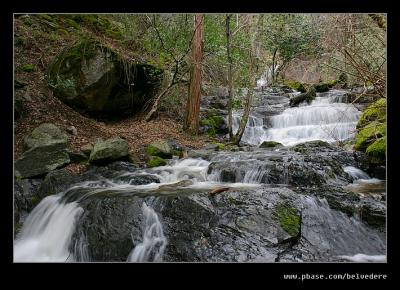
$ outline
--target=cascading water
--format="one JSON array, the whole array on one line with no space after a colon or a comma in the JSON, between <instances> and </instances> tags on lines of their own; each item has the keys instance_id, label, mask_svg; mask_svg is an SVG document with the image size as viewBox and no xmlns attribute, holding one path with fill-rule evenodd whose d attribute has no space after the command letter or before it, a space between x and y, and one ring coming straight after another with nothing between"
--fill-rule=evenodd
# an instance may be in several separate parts
<instances>
[{"instance_id":1,"label":"cascading water","mask_svg":"<svg viewBox=\"0 0 400 290\"><path fill-rule=\"evenodd\" d=\"M250 116L242 141L254 145L258 145L264 141L276 141L281 143L286 146L289 146L304 142L315 140L320 140L329 142L342 141L354 137L355 131L355 127L361 113L354 105L350 104L342 103L346 95L346 91L334 90L324 93L317 93L316 99L312 101L310 105L302 104L298 107L288 108L280 114L270 117L270 127L266 127L264 120L268 117L264 116ZM234 119L233 124L233 131L236 132L238 128L240 114L236 112L233 115Z\"/></svg>"},{"instance_id":2,"label":"cascading water","mask_svg":"<svg viewBox=\"0 0 400 290\"><path fill-rule=\"evenodd\" d=\"M74 258L69 251L69 246L75 227L75 222L84 210L75 202L65 204L61 202L62 195L56 195L54 196L49 196L42 200L30 214L25 221L14 245L14 261L19 262L59 262L74 261Z\"/></svg>"},{"instance_id":3,"label":"cascading water","mask_svg":"<svg viewBox=\"0 0 400 290\"><path fill-rule=\"evenodd\" d=\"M79 223L88 215L83 204L97 197L134 197L158 199L174 198L179 195L200 194L193 199L199 200L217 212L213 204L218 198L220 207L224 196L208 199L210 190L220 187L230 187L235 194L228 198L231 207L240 206L241 202L235 199L243 189L259 197L265 188L276 185L289 188L297 182L307 185L320 177L330 180L344 176L340 183L352 181L343 171L352 176L354 185L360 182L371 182L375 180L359 169L351 166L344 166L341 172L335 167L336 173L329 171L335 163L324 162L331 156L318 159L311 154L305 155L284 147L278 150L267 150L260 148L235 152L224 151L211 153L208 160L188 158L171 160L168 165L153 168L129 170L117 170L106 178L94 179L74 184L66 191L43 199L29 215L14 243L14 261L91 261L89 252L93 239ZM331 142L352 137L360 112L350 104L342 103L345 92L333 90L319 95L310 105L302 105L296 108L287 108L288 98L274 95L276 107L280 107L280 114L262 116L260 109L250 117L242 141L256 145L267 140L275 141L288 145L317 139ZM330 253L323 257L335 257L349 261L382 261L387 257L383 255L385 249L384 238L374 229L369 227L355 216L351 217L340 211L331 209L326 199L322 199L309 195L300 196L292 193L291 198L297 202L302 211L301 236L308 249L316 252L315 258L322 252ZM161 217L170 222L171 216L166 217L166 213L158 203L149 203L139 200L127 223L123 220L111 225L118 228L122 223L129 225L135 246L133 250L129 245L131 238L127 237L128 249L123 252L122 259L131 262L162 261L169 237L170 224L163 226ZM260 203L262 208L257 208L258 202L251 203L250 209L242 208L244 216L251 215L256 212L256 218L241 224L248 230L258 230L254 223L266 217L265 224L277 222L268 219L268 215L262 215L257 212L270 207L271 201L267 195ZM210 227L220 216L207 211L200 227ZM197 248L207 247L207 237L203 237L195 243ZM235 132L238 127L239 114L235 112L233 127ZM134 217L141 217L140 209L143 215L143 227L140 231L140 224ZM136 183L138 178L148 178L148 182ZM107 205L105 209L115 210L112 203ZM184 229L184 235L190 235L189 230ZM222 219L229 219L229 212L225 215ZM226 227L223 234L231 232ZM94 221L103 221L102 216ZM196 202L191 199L189 206ZM157 209L158 215L150 204ZM235 226L235 221L228 227ZM77 236L73 239L75 230ZM176 237L170 238L174 242Z\"/></svg>"},{"instance_id":4,"label":"cascading water","mask_svg":"<svg viewBox=\"0 0 400 290\"><path fill-rule=\"evenodd\" d=\"M145 223L143 231L143 241L139 244L132 250L127 259L128 262L133 262L162 261L162 257L167 244L167 240L164 235L162 225L160 221L156 212L150 207L145 203L143 203L142 208L143 214L145 218Z\"/></svg>"}]
</instances>

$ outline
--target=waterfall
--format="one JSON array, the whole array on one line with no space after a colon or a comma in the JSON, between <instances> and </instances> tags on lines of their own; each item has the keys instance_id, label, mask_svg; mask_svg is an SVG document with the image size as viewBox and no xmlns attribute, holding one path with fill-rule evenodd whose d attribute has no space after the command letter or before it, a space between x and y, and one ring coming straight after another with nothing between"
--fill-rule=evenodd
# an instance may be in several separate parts
<instances>
[{"instance_id":1,"label":"waterfall","mask_svg":"<svg viewBox=\"0 0 400 290\"><path fill-rule=\"evenodd\" d=\"M74 261L74 257L70 254L69 247L75 228L75 221L79 218L83 211L76 202L68 203L61 203L61 194L44 198L34 209L29 215L24 223L22 228L14 244L14 261L19 262L57 262Z\"/></svg>"},{"instance_id":2,"label":"waterfall","mask_svg":"<svg viewBox=\"0 0 400 290\"><path fill-rule=\"evenodd\" d=\"M128 262L137 262L158 261L162 261L162 256L167 244L167 240L164 235L162 225L159 220L158 216L154 210L150 207L143 203L142 208L143 214L145 218L145 223L143 231L143 241L139 244L132 250L127 259Z\"/></svg>"},{"instance_id":3,"label":"waterfall","mask_svg":"<svg viewBox=\"0 0 400 290\"><path fill-rule=\"evenodd\" d=\"M370 176L366 173L360 169L357 168L352 166L348 166L343 168L343 170L351 176L352 176L354 180L361 179L370 179Z\"/></svg>"},{"instance_id":4,"label":"waterfall","mask_svg":"<svg viewBox=\"0 0 400 290\"><path fill-rule=\"evenodd\" d=\"M266 126L264 121L266 117L251 115L241 141L254 145L258 145L264 141L276 141L281 143L286 146L291 146L299 143L316 140L331 142L346 140L355 136L356 126L361 113L353 104L342 103L345 99L346 95L346 91L335 90L331 90L325 93L317 93L317 97L308 105L303 103L296 107L287 108L280 114L270 117L270 128ZM234 112L233 117L233 130L235 133L238 129L241 114Z\"/></svg>"},{"instance_id":5,"label":"waterfall","mask_svg":"<svg viewBox=\"0 0 400 290\"><path fill-rule=\"evenodd\" d=\"M352 256L356 253L365 253L369 255L382 255L385 251L385 237L367 227L356 217L348 217L345 213L331 209L326 200L309 196L301 195L300 199L302 206L302 235L304 239L314 247L337 256L342 255Z\"/></svg>"}]
</instances>

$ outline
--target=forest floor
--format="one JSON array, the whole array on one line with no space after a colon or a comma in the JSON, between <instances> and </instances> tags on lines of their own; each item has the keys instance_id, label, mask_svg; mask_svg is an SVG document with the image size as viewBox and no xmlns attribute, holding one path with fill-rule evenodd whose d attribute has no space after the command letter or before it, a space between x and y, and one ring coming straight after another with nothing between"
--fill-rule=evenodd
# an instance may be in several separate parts
<instances>
[{"instance_id":1,"label":"forest floor","mask_svg":"<svg viewBox=\"0 0 400 290\"><path fill-rule=\"evenodd\" d=\"M46 70L56 54L60 52L64 47L74 41L73 33L68 37L61 37L52 31L48 32L42 31L34 27L25 25L22 20L16 18L14 34L14 79L26 85L22 88L15 89L14 98L19 98L23 100L23 115L18 119L14 121L14 158L18 158L23 153L23 140L34 128L43 123L50 122L65 130L70 126L74 126L78 130L76 135L69 134L68 143L69 148L75 151L79 151L81 146L89 143L93 144L99 138L105 139L119 136L127 140L129 144L130 152L134 153L140 162L145 159L145 147L152 142L162 139L175 139L179 144L191 148L199 148L209 141L207 136L191 136L183 132L181 124L166 114L159 114L155 119L148 122L144 121L139 117L133 116L124 120L104 123L83 116L57 99L47 85L46 76ZM34 67L33 71L28 72L23 68L28 64Z\"/></svg>"}]
</instances>

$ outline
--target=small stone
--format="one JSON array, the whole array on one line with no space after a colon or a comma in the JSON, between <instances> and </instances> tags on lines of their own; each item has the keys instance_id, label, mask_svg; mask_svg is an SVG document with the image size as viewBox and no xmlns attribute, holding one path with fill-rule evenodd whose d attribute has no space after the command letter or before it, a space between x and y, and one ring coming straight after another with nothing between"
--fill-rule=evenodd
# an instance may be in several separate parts
<instances>
[{"instance_id":1,"label":"small stone","mask_svg":"<svg viewBox=\"0 0 400 290\"><path fill-rule=\"evenodd\" d=\"M77 135L77 129L73 126L71 126L67 128L66 131L71 134L73 135Z\"/></svg>"}]
</instances>

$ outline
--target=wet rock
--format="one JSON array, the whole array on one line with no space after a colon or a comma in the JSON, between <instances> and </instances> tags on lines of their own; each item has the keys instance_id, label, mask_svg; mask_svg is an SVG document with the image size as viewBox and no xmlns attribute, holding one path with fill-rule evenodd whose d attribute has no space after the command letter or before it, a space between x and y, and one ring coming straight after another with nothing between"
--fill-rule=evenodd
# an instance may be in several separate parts
<instances>
[{"instance_id":1,"label":"wet rock","mask_svg":"<svg viewBox=\"0 0 400 290\"><path fill-rule=\"evenodd\" d=\"M25 218L30 211L40 202L41 196L39 189L42 181L41 179L15 179L14 184L14 223L22 224Z\"/></svg>"},{"instance_id":2,"label":"wet rock","mask_svg":"<svg viewBox=\"0 0 400 290\"><path fill-rule=\"evenodd\" d=\"M265 141L258 147L263 148L269 148L282 147L283 145L281 143L273 141Z\"/></svg>"}]
</instances>

